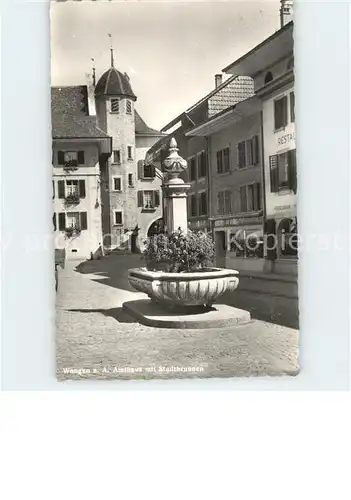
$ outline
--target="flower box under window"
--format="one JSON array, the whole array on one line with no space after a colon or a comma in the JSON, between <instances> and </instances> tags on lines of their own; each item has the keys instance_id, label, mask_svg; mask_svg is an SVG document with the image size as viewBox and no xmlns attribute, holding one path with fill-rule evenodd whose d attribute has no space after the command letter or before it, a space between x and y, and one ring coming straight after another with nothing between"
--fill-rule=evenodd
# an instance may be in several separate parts
<instances>
[{"instance_id":1,"label":"flower box under window","mask_svg":"<svg viewBox=\"0 0 351 500\"><path fill-rule=\"evenodd\" d=\"M65 198L65 204L68 205L72 205L79 204L80 200L79 194L77 193L69 193L71 194L67 194Z\"/></svg>"},{"instance_id":2,"label":"flower box under window","mask_svg":"<svg viewBox=\"0 0 351 500\"><path fill-rule=\"evenodd\" d=\"M66 227L65 232L66 237L69 238L74 236L74 235L78 236L81 232L81 228L78 226L68 226L70 227Z\"/></svg>"}]
</instances>

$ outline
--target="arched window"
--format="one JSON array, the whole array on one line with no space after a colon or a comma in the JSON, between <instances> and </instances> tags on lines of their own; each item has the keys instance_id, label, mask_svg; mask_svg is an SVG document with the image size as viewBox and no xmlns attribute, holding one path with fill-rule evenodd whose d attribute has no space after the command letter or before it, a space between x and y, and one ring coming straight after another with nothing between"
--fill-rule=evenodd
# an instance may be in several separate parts
<instances>
[{"instance_id":1,"label":"arched window","mask_svg":"<svg viewBox=\"0 0 351 500\"><path fill-rule=\"evenodd\" d=\"M265 76L265 78L264 83L266 84L273 80L273 75L269 70Z\"/></svg>"},{"instance_id":2,"label":"arched window","mask_svg":"<svg viewBox=\"0 0 351 500\"><path fill-rule=\"evenodd\" d=\"M287 70L290 70L294 68L294 58L292 57L289 61L287 65Z\"/></svg>"}]
</instances>

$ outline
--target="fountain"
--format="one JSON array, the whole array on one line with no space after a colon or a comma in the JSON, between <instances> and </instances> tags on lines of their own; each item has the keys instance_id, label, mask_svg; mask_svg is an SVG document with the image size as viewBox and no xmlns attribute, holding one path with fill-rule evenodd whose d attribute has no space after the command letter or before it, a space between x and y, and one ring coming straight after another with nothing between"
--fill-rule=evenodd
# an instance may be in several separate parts
<instances>
[{"instance_id":1,"label":"fountain","mask_svg":"<svg viewBox=\"0 0 351 500\"><path fill-rule=\"evenodd\" d=\"M194 328L212 328L216 326L227 326L250 321L250 313L246 311L222 304L213 305L226 292L233 292L239 284L238 271L213 267L206 267L199 269L191 269L178 272L168 272L164 270L152 270L145 268L130 269L128 273L129 282L133 288L148 295L148 300L143 299L124 303L123 308L142 323L154 326ZM166 233L182 240L183 244L187 242L187 235L191 242L191 235L188 235L187 205L187 195L190 185L184 182L180 175L187 167L187 162L179 155L176 141L172 137L169 147L169 154L163 163L164 178L163 191L165 208L164 213Z\"/></svg>"}]
</instances>

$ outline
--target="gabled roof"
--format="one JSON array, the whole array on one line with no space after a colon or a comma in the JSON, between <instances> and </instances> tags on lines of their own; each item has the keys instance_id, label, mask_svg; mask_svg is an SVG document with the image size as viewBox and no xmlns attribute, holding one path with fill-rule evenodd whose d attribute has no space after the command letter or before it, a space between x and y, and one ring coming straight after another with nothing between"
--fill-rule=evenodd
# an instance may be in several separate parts
<instances>
[{"instance_id":1,"label":"gabled roof","mask_svg":"<svg viewBox=\"0 0 351 500\"><path fill-rule=\"evenodd\" d=\"M137 99L131 87L130 81L128 75L119 71L114 67L112 66L101 76L97 83L95 90L95 95L98 96L104 95L115 96L124 96L129 97L135 100Z\"/></svg>"},{"instance_id":2,"label":"gabled roof","mask_svg":"<svg viewBox=\"0 0 351 500\"><path fill-rule=\"evenodd\" d=\"M105 138L110 137L96 125L96 116L88 116L88 95L87 86L51 87L51 94L52 128L52 138L65 138L69 139L80 138Z\"/></svg>"},{"instance_id":3,"label":"gabled roof","mask_svg":"<svg viewBox=\"0 0 351 500\"><path fill-rule=\"evenodd\" d=\"M251 96L254 92L253 83L251 78L243 76L233 75L198 101L175 118L160 130L164 131L168 130L185 117L190 119L188 115L202 106L208 103L208 114L211 115L223 110L223 109Z\"/></svg>"},{"instance_id":4,"label":"gabled roof","mask_svg":"<svg viewBox=\"0 0 351 500\"><path fill-rule=\"evenodd\" d=\"M157 130L150 128L146 123L141 117L137 111L135 109L135 131L136 135L153 136L157 136L161 137L165 134Z\"/></svg>"}]
</instances>

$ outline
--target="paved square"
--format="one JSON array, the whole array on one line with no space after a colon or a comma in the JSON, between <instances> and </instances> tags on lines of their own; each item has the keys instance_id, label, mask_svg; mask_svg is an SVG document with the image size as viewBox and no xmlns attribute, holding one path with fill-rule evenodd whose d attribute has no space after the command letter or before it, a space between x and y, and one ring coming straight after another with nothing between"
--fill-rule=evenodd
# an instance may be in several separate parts
<instances>
[{"instance_id":1,"label":"paved square","mask_svg":"<svg viewBox=\"0 0 351 500\"><path fill-rule=\"evenodd\" d=\"M78 262L67 262L65 269L60 271L56 318L57 376L59 380L109 379L198 378L218 377L295 375L299 372L298 353L299 331L278 325L255 320L245 325L227 328L215 328L204 330L155 328L141 325L122 310L123 302L147 297L143 294L133 292L127 280L127 269L140 266L140 255L117 255L113 254L98 261Z\"/></svg>"}]
</instances>

